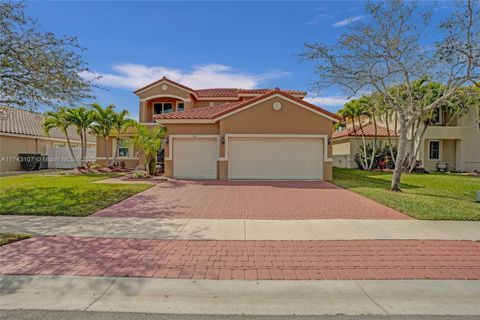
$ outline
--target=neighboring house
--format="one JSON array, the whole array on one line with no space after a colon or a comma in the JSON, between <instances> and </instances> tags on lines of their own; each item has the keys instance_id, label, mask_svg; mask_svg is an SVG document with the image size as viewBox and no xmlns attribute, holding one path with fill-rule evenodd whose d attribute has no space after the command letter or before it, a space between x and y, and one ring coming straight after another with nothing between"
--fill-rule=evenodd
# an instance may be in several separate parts
<instances>
[{"instance_id":1,"label":"neighboring house","mask_svg":"<svg viewBox=\"0 0 480 320\"><path fill-rule=\"evenodd\" d=\"M43 122L45 118L44 114L13 108L8 108L2 107L0 110L0 172L13 171L20 170L20 165L18 159L18 153L34 153L47 155L49 148L64 148L67 155L67 144L65 135L60 129L56 128L51 130L47 136L43 129ZM74 127L70 127L68 131L72 146L76 148L80 146L80 138ZM94 135L88 135L88 146L92 148L96 145L96 140Z\"/></svg>"},{"instance_id":2,"label":"neighboring house","mask_svg":"<svg viewBox=\"0 0 480 320\"><path fill-rule=\"evenodd\" d=\"M332 133L332 125L340 120L338 116L303 100L305 92L289 90L220 88L214 89L192 89L164 77L134 92L140 99L140 122L145 125L164 125L167 129L167 137L164 146L165 164L165 176L183 179L264 179L287 180L291 179L310 180L332 180L331 147L329 143ZM126 165L132 168L139 164L138 155L132 147L124 144L125 140L118 144L114 139L109 139L108 146L109 154L120 144L122 149ZM104 139L98 139L97 148L98 157L104 154Z\"/></svg>"},{"instance_id":3,"label":"neighboring house","mask_svg":"<svg viewBox=\"0 0 480 320\"><path fill-rule=\"evenodd\" d=\"M450 116L446 111L440 112L435 125L428 127L425 135L421 142L415 142L420 144L418 160L422 161L424 168L430 171L436 170L437 163L446 163L449 170L453 170L471 172L475 171L480 172L480 131L478 125L475 121L476 118L475 111L471 109L467 114L459 118Z\"/></svg>"},{"instance_id":4,"label":"neighboring house","mask_svg":"<svg viewBox=\"0 0 480 320\"><path fill-rule=\"evenodd\" d=\"M355 131L352 125L347 125L347 128L341 131L334 132L332 138L333 167L350 168L358 168L357 164L354 160L355 156L363 146L362 132L358 124L356 124ZM395 145L396 135L393 130L388 131L387 128L381 125L377 124L377 129L375 134L375 127L373 123L369 122L365 122L363 125L363 131L366 143L372 145L374 141L374 137L377 136L377 141L379 148L389 144L388 138L390 135L390 140L393 145Z\"/></svg>"},{"instance_id":5,"label":"neighboring house","mask_svg":"<svg viewBox=\"0 0 480 320\"><path fill-rule=\"evenodd\" d=\"M420 143L419 153L417 159L421 161L424 168L429 171L437 171L437 164L446 163L448 170L453 170L471 172L475 171L480 172L480 131L478 125L475 121L476 117L474 109L470 111L462 117L453 117L444 110L437 113L434 125L430 125L421 141L416 141L416 144ZM352 168L358 167L353 160L361 145L361 139L360 132L357 131L359 142L356 147L353 131L350 125L344 130L333 133L333 152L334 166ZM387 132L385 127L378 125L379 139L383 144L387 143ZM371 142L373 134L373 126L371 123L368 128L368 133L367 137Z\"/></svg>"}]
</instances>

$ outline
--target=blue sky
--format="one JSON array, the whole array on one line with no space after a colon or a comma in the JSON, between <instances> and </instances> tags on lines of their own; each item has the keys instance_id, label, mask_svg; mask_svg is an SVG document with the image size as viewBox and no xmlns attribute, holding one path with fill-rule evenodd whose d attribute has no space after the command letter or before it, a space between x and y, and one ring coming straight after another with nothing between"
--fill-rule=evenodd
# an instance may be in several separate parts
<instances>
[{"instance_id":1,"label":"blue sky","mask_svg":"<svg viewBox=\"0 0 480 320\"><path fill-rule=\"evenodd\" d=\"M82 46L86 48L85 57L91 71L86 77L103 76L98 84L105 88L94 90L98 102L104 105L113 103L119 108L127 108L134 118L138 116L138 98L133 94L133 90L164 75L194 88L223 87L275 87L308 91L312 102L334 112L345 102L346 94L337 88L328 88L314 96L310 84L315 79L312 63L298 61L297 55L301 53L305 42L318 41L332 43L344 31L347 24L367 20L363 1L307 2L104 2L69 2L26 2L28 14L38 18L42 29L54 32L59 35L75 35ZM440 19L452 11L452 2L421 2L420 6L436 7L434 19Z\"/></svg>"}]
</instances>

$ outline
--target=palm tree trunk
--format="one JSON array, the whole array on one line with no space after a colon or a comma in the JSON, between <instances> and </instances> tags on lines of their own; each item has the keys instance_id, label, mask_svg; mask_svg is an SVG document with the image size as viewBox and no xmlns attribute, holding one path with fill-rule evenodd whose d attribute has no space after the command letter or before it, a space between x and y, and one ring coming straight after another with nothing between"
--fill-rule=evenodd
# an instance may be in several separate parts
<instances>
[{"instance_id":1,"label":"palm tree trunk","mask_svg":"<svg viewBox=\"0 0 480 320\"><path fill-rule=\"evenodd\" d=\"M118 155L118 145L120 137L118 134L116 137L116 145L114 150L112 150L112 166L115 163ZM112 145L113 147L113 144Z\"/></svg>"},{"instance_id":2,"label":"palm tree trunk","mask_svg":"<svg viewBox=\"0 0 480 320\"><path fill-rule=\"evenodd\" d=\"M80 128L79 132L81 145L80 146L80 167L83 167L85 163L84 162L83 152L84 142L83 132Z\"/></svg>"},{"instance_id":3,"label":"palm tree trunk","mask_svg":"<svg viewBox=\"0 0 480 320\"><path fill-rule=\"evenodd\" d=\"M104 146L105 160L105 165L108 165L109 156L108 155L108 136L103 137L105 138Z\"/></svg>"},{"instance_id":4,"label":"palm tree trunk","mask_svg":"<svg viewBox=\"0 0 480 320\"><path fill-rule=\"evenodd\" d=\"M83 130L84 143L83 150L83 156L84 166L86 162L86 157L87 141L87 132L85 127Z\"/></svg>"},{"instance_id":5,"label":"palm tree trunk","mask_svg":"<svg viewBox=\"0 0 480 320\"><path fill-rule=\"evenodd\" d=\"M66 137L67 143L67 145L69 149L70 154L75 164L77 163L76 159L71 143L67 130L64 131Z\"/></svg>"},{"instance_id":6,"label":"palm tree trunk","mask_svg":"<svg viewBox=\"0 0 480 320\"><path fill-rule=\"evenodd\" d=\"M371 170L373 169L373 165L375 161L376 148L377 144L377 127L375 115L373 115L374 131L374 139L372 149L372 157L371 162L369 166L369 170Z\"/></svg>"},{"instance_id":7,"label":"palm tree trunk","mask_svg":"<svg viewBox=\"0 0 480 320\"><path fill-rule=\"evenodd\" d=\"M362 136L362 140L364 152L364 163L362 159L361 163L362 161L362 166L364 170L366 170L368 169L368 165L367 150L365 137L362 123L360 117L358 117L359 121L359 125L361 130Z\"/></svg>"},{"instance_id":8,"label":"palm tree trunk","mask_svg":"<svg viewBox=\"0 0 480 320\"><path fill-rule=\"evenodd\" d=\"M387 122L385 122L387 130L387 136L390 152L392 159L392 160L395 164L395 160L396 160L394 155L392 142L391 139L390 130L389 125L388 112L387 110L385 117L386 117L385 120ZM396 132L395 133L396 135Z\"/></svg>"}]
</instances>

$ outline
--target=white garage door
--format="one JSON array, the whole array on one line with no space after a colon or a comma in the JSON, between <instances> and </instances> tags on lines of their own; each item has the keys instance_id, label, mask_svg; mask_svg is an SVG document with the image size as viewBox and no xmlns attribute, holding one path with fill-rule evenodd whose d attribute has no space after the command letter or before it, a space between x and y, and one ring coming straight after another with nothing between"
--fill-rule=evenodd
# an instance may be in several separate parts
<instances>
[{"instance_id":1,"label":"white garage door","mask_svg":"<svg viewBox=\"0 0 480 320\"><path fill-rule=\"evenodd\" d=\"M285 138L229 138L229 179L254 179L277 180L321 180L323 177L323 139Z\"/></svg>"},{"instance_id":2,"label":"white garage door","mask_svg":"<svg viewBox=\"0 0 480 320\"><path fill-rule=\"evenodd\" d=\"M217 141L216 139L204 138L200 139L196 138L175 138L173 141L173 174L175 178L182 179L217 179L217 170L218 148Z\"/></svg>"}]
</instances>

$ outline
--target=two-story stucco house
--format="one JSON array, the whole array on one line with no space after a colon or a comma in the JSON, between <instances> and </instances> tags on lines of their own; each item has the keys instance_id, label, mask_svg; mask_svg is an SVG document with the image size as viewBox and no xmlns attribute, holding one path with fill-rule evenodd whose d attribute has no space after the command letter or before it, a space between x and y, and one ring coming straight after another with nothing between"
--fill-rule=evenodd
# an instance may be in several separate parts
<instances>
[{"instance_id":1,"label":"two-story stucco house","mask_svg":"<svg viewBox=\"0 0 480 320\"><path fill-rule=\"evenodd\" d=\"M438 114L434 125L430 125L427 129L423 138L415 142L416 145L420 144L417 160L421 161L424 168L429 171L437 171L437 164L446 164L447 170L451 170L471 172L480 172L480 131L476 120L475 110L471 110L466 114L460 117L452 117L446 110L441 110ZM356 137L350 124L346 129L333 134L333 165L337 167L356 168L357 166L353 159L355 154L359 152L358 147L362 143L354 141L361 138L358 129ZM390 125L390 133L382 124L377 124L377 140L385 145L388 141L388 135L393 138L396 134L391 129L394 125ZM374 130L373 124L365 120L365 136L369 144L373 141Z\"/></svg>"},{"instance_id":2,"label":"two-story stucco house","mask_svg":"<svg viewBox=\"0 0 480 320\"><path fill-rule=\"evenodd\" d=\"M323 180L332 180L332 156L330 142L333 124L339 121L338 116L303 100L307 92L275 89L239 89L233 88L193 89L168 79L165 77L135 91L140 100L139 121L146 126L164 125L167 129L167 138L164 144L164 159L165 176L180 179L226 179ZM109 153L118 147L121 155L128 167L133 168L139 164L137 152L122 139L118 143L114 141L108 146ZM97 151L97 158L104 156L104 141L99 137Z\"/></svg>"}]
</instances>

